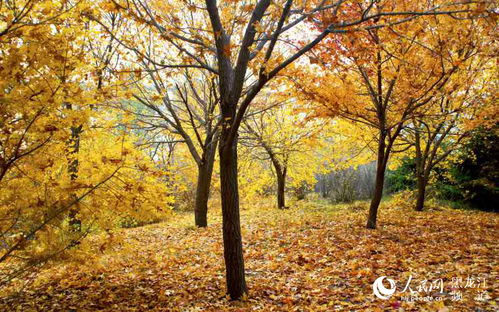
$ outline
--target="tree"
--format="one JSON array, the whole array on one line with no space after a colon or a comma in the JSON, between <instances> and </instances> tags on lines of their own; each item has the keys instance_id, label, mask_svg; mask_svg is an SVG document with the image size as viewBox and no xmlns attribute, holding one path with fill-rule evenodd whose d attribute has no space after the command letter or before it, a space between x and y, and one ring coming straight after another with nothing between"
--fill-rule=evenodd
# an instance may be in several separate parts
<instances>
[{"instance_id":1,"label":"tree","mask_svg":"<svg viewBox=\"0 0 499 312\"><path fill-rule=\"evenodd\" d=\"M495 67L490 57L491 53L487 33L482 29L477 32L478 25L471 25L468 39L474 56L468 58L465 63L460 65L460 71L449 80L446 87L429 102L425 107L421 107L410 123L405 127L400 139L414 148L415 171L417 191L415 210L422 211L424 206L426 190L433 169L444 162L451 155L460 150L474 128L490 122L491 118L485 114L491 105L491 91L496 83L490 80Z\"/></svg>"},{"instance_id":2,"label":"tree","mask_svg":"<svg viewBox=\"0 0 499 312\"><path fill-rule=\"evenodd\" d=\"M312 168L317 167L316 156L313 151L319 146L315 136L322 130L321 123L313 120L306 120L304 114L298 114L293 112L295 105L292 103L283 103L275 107L264 110L259 113L250 112L242 124L242 132L244 136L241 143L244 145L263 150L267 157L257 157L261 159L267 158L271 163L274 169L277 182L277 206L280 210L287 208L285 202L286 179L290 179L289 172L295 184L300 184L305 181L315 180L313 176L315 172Z\"/></svg>"},{"instance_id":3,"label":"tree","mask_svg":"<svg viewBox=\"0 0 499 312\"><path fill-rule=\"evenodd\" d=\"M499 156L498 140L499 142L497 119L496 126L489 127L484 126L476 128L470 133L470 138L461 151L458 159L453 164L457 167L451 174L451 181L458 190L464 201L479 209L494 211L499 211L496 203L499 196L499 172L498 168Z\"/></svg>"},{"instance_id":4,"label":"tree","mask_svg":"<svg viewBox=\"0 0 499 312\"><path fill-rule=\"evenodd\" d=\"M362 124L374 130L377 154L377 167L374 194L372 198L366 227L372 229L376 228L377 213L382 196L386 170L391 154L407 150L409 147L398 139L407 124L427 107L442 93L452 77L456 76L461 66L476 54L472 39L474 21L463 22L455 27L452 16L435 16L431 18L418 20L382 28L377 26L383 21L377 19L373 20L373 26L365 31L343 36L337 36L327 40L318 49L321 59L312 56L311 61L322 67L327 73L323 76L316 77L314 87L302 86L303 92L307 98L314 100L318 103L316 110L319 116L339 116L353 122ZM454 38L461 37L460 42L444 41L446 37ZM380 9L376 3L374 10ZM321 87L325 83L329 88ZM330 92L332 88L338 92Z\"/></svg>"},{"instance_id":5,"label":"tree","mask_svg":"<svg viewBox=\"0 0 499 312\"><path fill-rule=\"evenodd\" d=\"M185 7L178 6L178 2L170 1L147 2L142 0L126 1L112 0L112 10L122 10L141 24L151 26L157 34L167 40L170 48L181 56L164 59L159 68L195 67L203 69L217 75L218 79L220 101L219 105L222 118L219 147L222 209L223 221L224 253L228 294L233 299L240 299L247 291L244 273L244 266L240 225L238 184L237 177L237 151L238 131L247 109L265 85L331 33L345 34L350 30L357 30L369 26L371 21L383 17L388 21L374 27L381 27L414 19L418 16L455 13L466 13L470 9L455 4L431 5L412 5L396 10L389 5L377 7L386 9L372 12L373 2L358 6L356 1L343 1L336 2L316 1L295 3L291 0L272 2L268 0L245 2L228 1L218 4L216 0L194 1L186 3ZM288 43L293 31L300 25L306 27L304 22L318 17L326 10L331 18L318 34L300 48ZM124 44L133 46L133 40L127 40Z\"/></svg>"},{"instance_id":6,"label":"tree","mask_svg":"<svg viewBox=\"0 0 499 312\"><path fill-rule=\"evenodd\" d=\"M43 186L47 187L48 168L53 166L56 160L54 154L61 154L61 143L67 139L65 131L72 121L86 122L87 114L77 116L65 111L64 104L69 97L81 102L83 106L88 104L88 94L74 80L84 72L80 59L84 56L78 45L69 42L81 36L81 32L69 24L77 20L80 6L67 4L61 6L55 5L49 1L22 1L2 3L0 10L3 22L0 32L0 46L2 53L0 68L2 72L0 98L0 213L1 217L0 228L3 251L0 257L0 262L4 262L12 257L29 249L31 241L37 240L47 228L48 224L60 218L91 192L68 200L64 191L58 194L63 200L46 203L39 197ZM11 267L6 267L7 276L2 275L0 283L3 284L24 271L24 267L10 271ZM25 258L34 265L44 261L31 254ZM45 191L45 202L50 196L50 191Z\"/></svg>"},{"instance_id":7,"label":"tree","mask_svg":"<svg viewBox=\"0 0 499 312\"><path fill-rule=\"evenodd\" d=\"M2 267L0 286L23 274L29 273L53 257L62 253L79 241L98 225L102 229L106 229L120 217L128 214L157 216L165 212L157 210L158 202L172 202L164 186L156 182L163 177L152 169L144 170L150 165L142 154L134 149L129 137L113 130L105 111L90 108L112 96L108 88L97 89L89 77L98 77L97 70L90 65L93 60L84 47L89 37L86 28L80 27L86 21L82 13L92 7L89 2L20 1L16 2L8 1L1 4L0 48L2 55L0 62L0 181L0 260ZM81 126L87 129L77 135L86 136L84 140L78 140L78 163L74 162L75 157L68 157L68 143L72 137L71 128ZM68 216L77 205L78 210L74 217L82 221L80 231L73 231ZM138 188L134 194L126 194L134 187ZM68 109L68 103L79 104ZM71 177L77 173L78 179Z\"/></svg>"},{"instance_id":8,"label":"tree","mask_svg":"<svg viewBox=\"0 0 499 312\"><path fill-rule=\"evenodd\" d=\"M219 129L220 117L217 111L218 97L215 79L198 70L184 70L180 78L175 79L175 86L169 87L167 81L173 77L163 77L154 64L142 64L149 80L140 80L144 85L136 84L137 91L132 95L144 109L134 109L136 102L129 103L125 102L120 104L123 110L130 111L135 115L137 125L151 134L149 140L143 143L152 146L158 146L175 141L175 137L164 139L163 131L167 131L180 138L187 146L190 154L197 165L198 173L195 200L195 225L201 227L207 227L208 202L212 175L219 135ZM149 83L153 86L153 90L147 87Z\"/></svg>"},{"instance_id":9,"label":"tree","mask_svg":"<svg viewBox=\"0 0 499 312\"><path fill-rule=\"evenodd\" d=\"M142 29L141 24L146 22L140 17L138 25L128 22L119 9L120 4L111 2L106 13L91 17L111 38L120 44L123 49L119 51L125 68L121 68L115 73L121 75L127 72L133 73L124 87L125 93L131 93L133 101L123 100L115 106L134 116L132 128L140 130L150 137L140 145L144 147L158 149L170 143L185 143L198 171L194 204L195 220L196 226L207 227L207 215L211 181L219 135L220 114L217 109L219 100L216 77L212 73L200 71L196 66L184 65L172 66L165 64L165 60L172 58L171 50L165 48L169 43L168 38L162 35L160 25L160 34ZM114 21L108 22L105 17L107 13L121 20L119 27L115 27ZM133 84L134 90L130 91L128 86ZM130 51L136 59L128 55Z\"/></svg>"}]
</instances>

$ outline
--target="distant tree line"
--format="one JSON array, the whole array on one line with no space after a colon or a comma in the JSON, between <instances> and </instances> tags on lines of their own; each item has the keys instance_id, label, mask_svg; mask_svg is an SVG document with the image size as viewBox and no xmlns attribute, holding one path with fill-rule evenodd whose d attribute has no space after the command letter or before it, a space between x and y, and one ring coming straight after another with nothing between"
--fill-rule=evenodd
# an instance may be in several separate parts
<instances>
[{"instance_id":1,"label":"distant tree line","mask_svg":"<svg viewBox=\"0 0 499 312\"><path fill-rule=\"evenodd\" d=\"M334 203L345 203L352 202L356 200L366 200L372 197L374 193L374 183L376 171L376 167L374 162L368 164L362 165L355 168L351 167L346 169L334 171L324 174L317 175L317 183L315 187L316 192L320 193L321 197L329 199Z\"/></svg>"}]
</instances>

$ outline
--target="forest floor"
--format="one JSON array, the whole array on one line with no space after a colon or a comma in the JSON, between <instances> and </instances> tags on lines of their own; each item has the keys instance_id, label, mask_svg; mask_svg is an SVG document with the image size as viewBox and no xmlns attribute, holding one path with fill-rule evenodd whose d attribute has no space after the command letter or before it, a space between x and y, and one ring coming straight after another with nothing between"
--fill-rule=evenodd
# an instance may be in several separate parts
<instances>
[{"instance_id":1,"label":"forest floor","mask_svg":"<svg viewBox=\"0 0 499 312\"><path fill-rule=\"evenodd\" d=\"M293 204L289 210L278 210L267 204L258 203L242 209L242 229L249 296L240 302L229 302L225 295L223 252L219 209L211 209L208 229L197 229L192 226L193 217L190 213L173 216L171 221L130 229L122 229L113 234L111 244L109 235L92 236L86 246L94 249L90 254L88 250L79 259L60 261L39 274L35 280L21 292L0 298L0 311L361 311L499 311L499 214L434 207L423 212L414 212L395 201L383 203L380 209L377 231L364 229L367 204L331 205L314 201L302 201ZM396 281L396 291L387 301L373 296L373 282L383 275Z\"/></svg>"}]
</instances>

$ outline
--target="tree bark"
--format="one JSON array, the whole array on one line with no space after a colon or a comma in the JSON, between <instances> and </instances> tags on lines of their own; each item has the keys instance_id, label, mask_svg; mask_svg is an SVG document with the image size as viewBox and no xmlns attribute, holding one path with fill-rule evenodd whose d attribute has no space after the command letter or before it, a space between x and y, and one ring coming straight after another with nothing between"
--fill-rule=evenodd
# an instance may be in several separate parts
<instances>
[{"instance_id":1,"label":"tree bark","mask_svg":"<svg viewBox=\"0 0 499 312\"><path fill-rule=\"evenodd\" d=\"M237 300L242 298L247 291L244 270L244 263L242 245L242 240L240 226L239 201L237 167L237 140L230 142L226 142L231 128L223 127L219 149L220 163L221 195L222 206L223 228L224 255L226 270L226 281L228 294L232 300Z\"/></svg>"},{"instance_id":2,"label":"tree bark","mask_svg":"<svg viewBox=\"0 0 499 312\"><path fill-rule=\"evenodd\" d=\"M287 170L287 165L285 161L281 166L281 164L271 147L270 147L261 140L264 148L267 152L270 158L272 164L276 172L277 180L277 193L276 191L277 199L277 207L280 209L286 209L285 202L285 185Z\"/></svg>"},{"instance_id":3,"label":"tree bark","mask_svg":"<svg viewBox=\"0 0 499 312\"><path fill-rule=\"evenodd\" d=\"M418 175L417 188L417 198L415 210L418 211L423 211L425 199L425 197L427 182L424 176L420 175Z\"/></svg>"},{"instance_id":4,"label":"tree bark","mask_svg":"<svg viewBox=\"0 0 499 312\"><path fill-rule=\"evenodd\" d=\"M415 150L416 154L415 161L416 168L417 190L417 197L415 209L417 211L422 211L424 206L425 194L425 187L426 189L424 171L425 163L427 163L427 157L430 145L426 146L424 153L423 152L421 144L421 138L419 130L419 126L415 132ZM412 123L416 125L415 121Z\"/></svg>"},{"instance_id":5,"label":"tree bark","mask_svg":"<svg viewBox=\"0 0 499 312\"><path fill-rule=\"evenodd\" d=\"M80 149L80 141L83 125L76 126L78 127L72 126L71 129L71 137L68 143L69 152L68 171L71 180L74 181L78 178L79 161L78 160L77 155ZM69 221L68 221L72 231L79 232L81 231L82 223L80 219L79 220L77 216L79 212L79 205L75 203L70 209L68 215ZM74 192L70 195L71 201L78 197Z\"/></svg>"},{"instance_id":6,"label":"tree bark","mask_svg":"<svg viewBox=\"0 0 499 312\"><path fill-rule=\"evenodd\" d=\"M286 208L285 203L285 186L286 174L285 170L276 170L277 174L277 198L278 208L280 209L284 209Z\"/></svg>"},{"instance_id":7,"label":"tree bark","mask_svg":"<svg viewBox=\"0 0 499 312\"><path fill-rule=\"evenodd\" d=\"M323 198L327 198L328 196L328 184L327 182L328 176L324 175L322 175L321 188L321 194Z\"/></svg>"},{"instance_id":8,"label":"tree bark","mask_svg":"<svg viewBox=\"0 0 499 312\"><path fill-rule=\"evenodd\" d=\"M386 147L385 138L381 135L378 145L377 166L375 184L374 194L372 199L370 205L369 213L366 227L369 229L375 229L376 227L377 214L380 203L382 198L383 192L385 173L386 165L388 156L388 152L385 151Z\"/></svg>"},{"instance_id":9,"label":"tree bark","mask_svg":"<svg viewBox=\"0 0 499 312\"><path fill-rule=\"evenodd\" d=\"M207 149L201 162L198 166L198 176L196 192L195 207L195 225L199 227L207 227L207 218L208 202L210 194L210 190L215 154L216 150L216 146L213 146ZM211 144L217 145L216 142Z\"/></svg>"}]
</instances>

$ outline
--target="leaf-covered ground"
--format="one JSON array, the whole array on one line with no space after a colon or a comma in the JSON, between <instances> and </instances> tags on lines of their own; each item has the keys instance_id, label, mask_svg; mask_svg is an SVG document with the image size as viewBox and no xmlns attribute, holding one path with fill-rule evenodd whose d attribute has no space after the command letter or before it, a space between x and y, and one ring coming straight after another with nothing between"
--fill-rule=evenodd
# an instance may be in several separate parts
<instances>
[{"instance_id":1,"label":"leaf-covered ground","mask_svg":"<svg viewBox=\"0 0 499 312\"><path fill-rule=\"evenodd\" d=\"M373 231L364 228L366 205L334 206L308 202L296 204L289 210L281 211L270 207L248 208L242 210L243 235L249 296L244 302L229 302L224 295L224 271L222 250L220 215L213 211L208 229L194 229L190 215L174 217L175 221L131 229L124 229L114 235L123 239L113 246L106 246L103 239L91 238L95 256L89 256L85 261L60 263L43 272L35 282L16 295L9 295L0 300L0 311L313 311L498 311L499 214L438 208L418 213L386 203L380 208L379 228ZM387 276L397 282L397 292L388 300L377 299L373 294L372 283L379 276ZM439 298L440 302L408 302L401 297L410 292L401 293L411 275L412 279L409 285L420 297L429 296ZM426 278L429 282L442 279L445 291L417 289Z\"/></svg>"}]
</instances>

